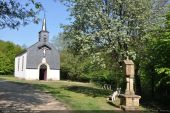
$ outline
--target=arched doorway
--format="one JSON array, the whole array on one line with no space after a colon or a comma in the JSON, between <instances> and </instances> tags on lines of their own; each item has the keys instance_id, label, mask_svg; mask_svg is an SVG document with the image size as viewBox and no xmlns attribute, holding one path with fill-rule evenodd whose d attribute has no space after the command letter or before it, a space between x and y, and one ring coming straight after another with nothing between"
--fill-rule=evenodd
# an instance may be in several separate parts
<instances>
[{"instance_id":1,"label":"arched doorway","mask_svg":"<svg viewBox=\"0 0 170 113\"><path fill-rule=\"evenodd\" d=\"M42 64L39 69L39 80L46 80L47 78L47 66L44 64Z\"/></svg>"}]
</instances>

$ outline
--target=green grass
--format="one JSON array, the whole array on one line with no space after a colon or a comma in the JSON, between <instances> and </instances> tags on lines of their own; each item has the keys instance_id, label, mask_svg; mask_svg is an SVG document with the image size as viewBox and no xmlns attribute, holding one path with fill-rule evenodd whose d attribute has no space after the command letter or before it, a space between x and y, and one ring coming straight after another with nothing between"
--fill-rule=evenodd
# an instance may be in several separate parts
<instances>
[{"instance_id":1,"label":"green grass","mask_svg":"<svg viewBox=\"0 0 170 113\"><path fill-rule=\"evenodd\" d=\"M90 83L73 82L69 81L31 81L21 80L17 79L12 76L0 76L0 80L6 80L14 82L20 84L29 84L36 88L37 88L47 93L49 93L53 96L58 100L64 103L71 109L76 110L113 110L115 109L114 105L110 103L110 104L106 102L106 97L112 93L110 90L105 90L101 89Z\"/></svg>"}]
</instances>

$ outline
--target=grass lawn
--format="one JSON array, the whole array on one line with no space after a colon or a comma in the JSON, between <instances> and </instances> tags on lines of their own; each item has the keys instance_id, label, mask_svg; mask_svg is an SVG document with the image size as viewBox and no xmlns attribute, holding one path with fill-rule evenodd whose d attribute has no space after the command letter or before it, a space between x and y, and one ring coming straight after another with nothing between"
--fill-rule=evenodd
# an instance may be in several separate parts
<instances>
[{"instance_id":1,"label":"grass lawn","mask_svg":"<svg viewBox=\"0 0 170 113\"><path fill-rule=\"evenodd\" d=\"M107 103L106 98L106 97L112 93L112 91L108 90L104 90L97 87L93 84L89 83L73 82L69 81L31 81L21 80L17 79L12 76L0 76L0 80L6 80L14 82L20 84L29 84L36 88L40 89L43 91L47 93L49 93L53 96L58 100L66 104L70 109L75 110L116 110L117 108L112 104ZM115 102L117 103L120 101L118 100Z\"/></svg>"}]
</instances>

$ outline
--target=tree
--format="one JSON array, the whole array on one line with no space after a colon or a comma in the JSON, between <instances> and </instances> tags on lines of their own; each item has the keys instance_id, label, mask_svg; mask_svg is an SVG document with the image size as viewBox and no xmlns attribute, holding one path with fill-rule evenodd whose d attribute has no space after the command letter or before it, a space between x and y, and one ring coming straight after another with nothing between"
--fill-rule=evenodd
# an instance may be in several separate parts
<instances>
[{"instance_id":1,"label":"tree","mask_svg":"<svg viewBox=\"0 0 170 113\"><path fill-rule=\"evenodd\" d=\"M0 29L6 28L6 27L14 29L18 28L21 25L27 25L33 18L33 20L36 24L39 20L37 17L37 14L42 10L42 6L40 2L36 2L35 0L24 0L24 2L20 2L16 0L1 0L0 3Z\"/></svg>"},{"instance_id":2,"label":"tree","mask_svg":"<svg viewBox=\"0 0 170 113\"><path fill-rule=\"evenodd\" d=\"M148 53L148 58L146 63L144 66L150 69L145 69L147 74L149 78L149 82L151 83L151 89L153 98L155 94L160 94L160 93L164 95L169 95L166 93L170 92L170 88L169 90L170 84L169 85L170 81L170 53L169 55L170 51L170 12L169 10L165 16L165 24L159 27L158 29L151 33L152 38L150 40L150 45L148 45L148 50L147 55Z\"/></svg>"},{"instance_id":3,"label":"tree","mask_svg":"<svg viewBox=\"0 0 170 113\"><path fill-rule=\"evenodd\" d=\"M11 69L12 67L12 65L9 59L10 58L7 58L1 51L0 54L0 73L1 75L5 74L9 74L9 71L13 70Z\"/></svg>"},{"instance_id":4,"label":"tree","mask_svg":"<svg viewBox=\"0 0 170 113\"><path fill-rule=\"evenodd\" d=\"M14 70L14 66L15 56L20 53L23 49L21 47L10 42L7 42L0 40L0 48L1 46L0 51L0 74L4 75L7 74L13 74Z\"/></svg>"},{"instance_id":5,"label":"tree","mask_svg":"<svg viewBox=\"0 0 170 113\"><path fill-rule=\"evenodd\" d=\"M114 65L115 69L120 70L122 60L128 56L135 61L136 66L135 73L135 78L137 93L141 92L140 78L139 74L141 59L143 58L144 52L148 38L151 38L146 34L150 31L153 30L159 25L163 18L158 18L158 15L163 12L163 10L157 11L161 8L159 4L165 3L163 2L152 0L98 0L96 3L96 0L61 0L67 5L68 5L71 12L71 16L75 19L71 25L64 26L65 39L68 43L68 47L73 54L77 55L81 55L85 57L91 56L95 62L99 62L99 65L105 65L109 66ZM109 56L110 61L106 60ZM104 68L107 69L108 67Z\"/></svg>"}]
</instances>

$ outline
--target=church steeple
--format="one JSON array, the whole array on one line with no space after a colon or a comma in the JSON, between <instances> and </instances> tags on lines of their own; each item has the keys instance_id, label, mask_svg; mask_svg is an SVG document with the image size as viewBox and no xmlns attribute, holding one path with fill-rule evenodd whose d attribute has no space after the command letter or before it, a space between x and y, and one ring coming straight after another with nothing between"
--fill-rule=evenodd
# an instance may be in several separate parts
<instances>
[{"instance_id":1,"label":"church steeple","mask_svg":"<svg viewBox=\"0 0 170 113\"><path fill-rule=\"evenodd\" d=\"M44 17L42 25L42 31L47 31L46 24L46 18Z\"/></svg>"},{"instance_id":2,"label":"church steeple","mask_svg":"<svg viewBox=\"0 0 170 113\"><path fill-rule=\"evenodd\" d=\"M46 19L44 14L44 18L42 24L42 28L40 32L39 33L39 42L45 43L48 42L49 36L49 32L47 30L46 23Z\"/></svg>"}]
</instances>

